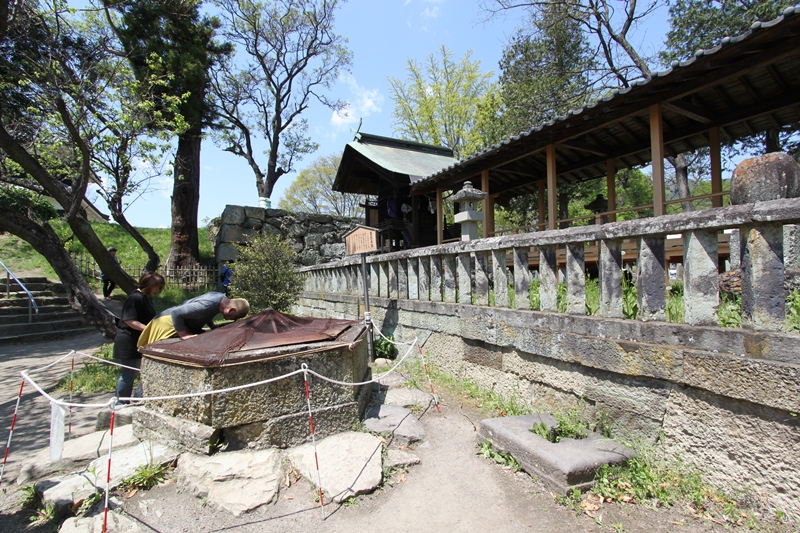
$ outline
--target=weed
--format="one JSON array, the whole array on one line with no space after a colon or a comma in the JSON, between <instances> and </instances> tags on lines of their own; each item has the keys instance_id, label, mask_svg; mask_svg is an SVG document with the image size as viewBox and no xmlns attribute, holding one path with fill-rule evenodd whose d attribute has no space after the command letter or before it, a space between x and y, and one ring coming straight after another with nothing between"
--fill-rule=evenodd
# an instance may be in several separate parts
<instances>
[{"instance_id":1,"label":"weed","mask_svg":"<svg viewBox=\"0 0 800 533\"><path fill-rule=\"evenodd\" d=\"M140 489L147 490L163 482L166 477L169 466L165 465L160 465L152 463L148 463L137 468L136 472L131 476L123 480L121 486L126 490Z\"/></svg>"},{"instance_id":2,"label":"weed","mask_svg":"<svg viewBox=\"0 0 800 533\"><path fill-rule=\"evenodd\" d=\"M484 441L479 444L479 450L475 453L483 458L491 459L501 465L510 467L514 472L518 472L521 468L519 464L511 455L495 451L490 441L484 438Z\"/></svg>"},{"instance_id":3,"label":"weed","mask_svg":"<svg viewBox=\"0 0 800 533\"><path fill-rule=\"evenodd\" d=\"M796 289L786 298L786 328L788 332L800 332L800 292Z\"/></svg>"},{"instance_id":4,"label":"weed","mask_svg":"<svg viewBox=\"0 0 800 533\"><path fill-rule=\"evenodd\" d=\"M682 280L673 280L668 288L666 306L666 317L668 322L675 323L684 323L684 286Z\"/></svg>"},{"instance_id":5,"label":"weed","mask_svg":"<svg viewBox=\"0 0 800 533\"><path fill-rule=\"evenodd\" d=\"M23 495L23 498L21 502L22 509L36 509L40 507L42 503L42 494L37 491L34 485L29 485L22 487L21 491Z\"/></svg>"},{"instance_id":6,"label":"weed","mask_svg":"<svg viewBox=\"0 0 800 533\"><path fill-rule=\"evenodd\" d=\"M543 438L548 441L552 442L553 438L552 433L545 423L541 422L535 422L532 427L529 431Z\"/></svg>"},{"instance_id":7,"label":"weed","mask_svg":"<svg viewBox=\"0 0 800 533\"><path fill-rule=\"evenodd\" d=\"M104 491L96 490L93 494L83 500L75 512L76 515L81 516L87 514L96 504L104 499Z\"/></svg>"},{"instance_id":8,"label":"weed","mask_svg":"<svg viewBox=\"0 0 800 533\"><path fill-rule=\"evenodd\" d=\"M589 428L589 424L582 419L577 408L569 409L566 414L555 413L554 416L559 424L554 429L554 442L558 442L563 438L583 439L587 437Z\"/></svg>"},{"instance_id":9,"label":"weed","mask_svg":"<svg viewBox=\"0 0 800 533\"><path fill-rule=\"evenodd\" d=\"M398 350L396 344L395 345L393 335L387 335L385 339L384 337L379 335L374 339L374 348L376 357L390 359L394 359L398 354Z\"/></svg>"},{"instance_id":10,"label":"weed","mask_svg":"<svg viewBox=\"0 0 800 533\"><path fill-rule=\"evenodd\" d=\"M723 293L718 310L719 325L722 327L731 328L740 328L742 323L742 306L741 295L732 296Z\"/></svg>"},{"instance_id":11,"label":"weed","mask_svg":"<svg viewBox=\"0 0 800 533\"><path fill-rule=\"evenodd\" d=\"M612 531L615 533L626 533L626 531L624 527L621 523L614 523L612 526Z\"/></svg>"},{"instance_id":12,"label":"weed","mask_svg":"<svg viewBox=\"0 0 800 533\"><path fill-rule=\"evenodd\" d=\"M623 303L623 318L634 320L638 319L638 294L636 286L623 275L622 287Z\"/></svg>"},{"instance_id":13,"label":"weed","mask_svg":"<svg viewBox=\"0 0 800 533\"><path fill-rule=\"evenodd\" d=\"M46 524L55 522L58 517L56 510L55 504L51 502L47 502L43 506L36 510L34 515L30 517L31 524L35 526L40 526Z\"/></svg>"},{"instance_id":14,"label":"weed","mask_svg":"<svg viewBox=\"0 0 800 533\"><path fill-rule=\"evenodd\" d=\"M341 506L347 508L354 507L357 505L357 501L355 496L351 496L342 502Z\"/></svg>"},{"instance_id":15,"label":"weed","mask_svg":"<svg viewBox=\"0 0 800 533\"><path fill-rule=\"evenodd\" d=\"M582 511L580 506L582 498L581 490L573 488L567 495L560 495L556 496L556 502L560 504L573 510L577 515L581 515Z\"/></svg>"}]
</instances>

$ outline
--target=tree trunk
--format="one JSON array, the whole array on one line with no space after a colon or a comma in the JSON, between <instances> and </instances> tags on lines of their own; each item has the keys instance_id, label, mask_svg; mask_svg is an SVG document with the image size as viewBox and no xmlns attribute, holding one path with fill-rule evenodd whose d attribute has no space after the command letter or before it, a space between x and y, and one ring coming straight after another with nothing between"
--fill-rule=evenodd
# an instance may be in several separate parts
<instances>
[{"instance_id":1,"label":"tree trunk","mask_svg":"<svg viewBox=\"0 0 800 533\"><path fill-rule=\"evenodd\" d=\"M765 138L765 153L769 153L780 152L781 150L779 135L779 133L777 129L772 128L772 129L767 130Z\"/></svg>"},{"instance_id":2,"label":"tree trunk","mask_svg":"<svg viewBox=\"0 0 800 533\"><path fill-rule=\"evenodd\" d=\"M116 333L114 315L99 302L93 291L71 259L56 233L48 223L38 224L21 213L15 212L0 205L0 230L14 234L27 242L40 254L45 257L56 273L67 291L67 295L71 308L80 313L89 323L98 328L107 339L113 340Z\"/></svg>"},{"instance_id":3,"label":"tree trunk","mask_svg":"<svg viewBox=\"0 0 800 533\"><path fill-rule=\"evenodd\" d=\"M148 261L144 267L144 271L149 272L155 272L160 265L160 258L148 241L144 238L138 230L129 223L122 212L115 207L110 206L113 219L130 235L131 235L148 256Z\"/></svg>"},{"instance_id":4,"label":"tree trunk","mask_svg":"<svg viewBox=\"0 0 800 533\"><path fill-rule=\"evenodd\" d=\"M676 156L667 158L670 164L674 167L676 183L676 188L679 198L689 198L691 194L688 181L688 165L685 153L681 153ZM694 204L690 201L688 202L682 202L681 204L683 212L694 211Z\"/></svg>"},{"instance_id":5,"label":"tree trunk","mask_svg":"<svg viewBox=\"0 0 800 533\"><path fill-rule=\"evenodd\" d=\"M198 232L197 224L198 212L200 176L200 160L201 136L197 127L179 136L174 168L174 180L172 200L172 230L170 251L166 266L168 270L191 267L199 263Z\"/></svg>"}]
</instances>

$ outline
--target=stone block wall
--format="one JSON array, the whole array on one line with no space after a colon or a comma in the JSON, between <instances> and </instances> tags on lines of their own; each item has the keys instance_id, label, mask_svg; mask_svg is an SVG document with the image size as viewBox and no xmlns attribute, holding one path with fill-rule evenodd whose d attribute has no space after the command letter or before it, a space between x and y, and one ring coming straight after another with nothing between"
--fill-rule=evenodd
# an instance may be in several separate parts
<instances>
[{"instance_id":1,"label":"stone block wall","mask_svg":"<svg viewBox=\"0 0 800 533\"><path fill-rule=\"evenodd\" d=\"M300 213L291 213L283 210L227 205L222 213L215 248L215 255L217 262L235 261L239 256L234 243L245 243L247 236L262 232L271 232L289 240L298 256L298 265L307 266L325 263L340 259L345 256L344 235L362 221L357 219L336 216Z\"/></svg>"},{"instance_id":2,"label":"stone block wall","mask_svg":"<svg viewBox=\"0 0 800 533\"><path fill-rule=\"evenodd\" d=\"M407 342L417 337L429 363L460 379L469 379L507 399L514 399L539 412L562 412L582 404L591 411L600 410L609 417L615 438L634 443L662 443L668 452L700 470L708 482L727 491L743 490L769 506L800 517L800 420L795 414L800 411L800 335L714 327L701 327L655 321L645 322L437 302L418 301L377 297L370 300L373 319L382 332ZM360 298L352 294L304 292L293 313L356 319L362 312Z\"/></svg>"}]
</instances>

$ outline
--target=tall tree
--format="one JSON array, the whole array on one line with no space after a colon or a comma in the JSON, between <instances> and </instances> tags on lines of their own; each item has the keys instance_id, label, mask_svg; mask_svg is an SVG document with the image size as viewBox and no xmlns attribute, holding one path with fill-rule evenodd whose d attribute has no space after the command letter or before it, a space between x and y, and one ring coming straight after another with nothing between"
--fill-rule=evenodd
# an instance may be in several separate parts
<instances>
[{"instance_id":1,"label":"tall tree","mask_svg":"<svg viewBox=\"0 0 800 533\"><path fill-rule=\"evenodd\" d=\"M364 196L355 194L335 192L332 187L342 158L336 154L318 158L308 167L301 171L295 181L290 184L279 204L280 208L288 211L319 214L327 214L346 217L355 217L364 213L358 204L364 201Z\"/></svg>"},{"instance_id":2,"label":"tall tree","mask_svg":"<svg viewBox=\"0 0 800 533\"><path fill-rule=\"evenodd\" d=\"M756 21L768 21L774 19L786 8L795 5L795 0L669 0L670 26L666 41L666 49L659 54L665 65L672 61L685 59L693 55L697 50L710 48L716 45L722 38L743 33ZM785 138L797 131L797 124L780 130L776 128L754 137L758 141L747 140L742 143L746 148L754 148L755 143L761 144L766 152L781 151L781 137Z\"/></svg>"},{"instance_id":3,"label":"tall tree","mask_svg":"<svg viewBox=\"0 0 800 533\"><path fill-rule=\"evenodd\" d=\"M224 149L244 158L255 174L257 191L261 204L266 204L278 179L292 171L297 160L318 149L307 133L307 123L302 115L314 99L334 110L341 109L345 103L328 99L323 93L351 63L351 53L345 48L346 39L334 32L334 16L341 0L268 0L264 2L248 0L217 0L225 25L225 35L248 55L245 64L239 69L231 62L224 62L215 75L214 92L217 111L223 120L220 136ZM258 135L267 141L267 161L265 166L257 160L254 144Z\"/></svg>"},{"instance_id":4,"label":"tall tree","mask_svg":"<svg viewBox=\"0 0 800 533\"><path fill-rule=\"evenodd\" d=\"M201 16L199 10L200 0L103 0L109 22L124 48L137 80L145 84L154 77L168 80L167 85L154 93L155 103L164 113L168 112L168 97L183 97L178 109L185 123L178 133L177 148L173 167L172 228L170 252L166 264L168 269L192 266L199 262L198 234L198 213L200 174L200 148L204 129L213 119L213 110L207 99L211 78L210 71L213 65L231 52L231 46L215 42L215 31L220 25L216 18ZM153 57L162 59L154 62Z\"/></svg>"},{"instance_id":5,"label":"tall tree","mask_svg":"<svg viewBox=\"0 0 800 533\"><path fill-rule=\"evenodd\" d=\"M587 37L581 30L581 26L572 12L574 5L567 3L550 3L539 11L530 13L531 25L520 29L505 48L500 63L500 82L504 110L502 123L508 135L528 130L534 126L555 118L590 101L596 94L592 89L596 68Z\"/></svg>"},{"instance_id":6,"label":"tall tree","mask_svg":"<svg viewBox=\"0 0 800 533\"><path fill-rule=\"evenodd\" d=\"M106 54L103 45L79 35L63 12L42 9L31 1L11 4L0 31L0 148L3 161L1 179L14 185L0 202L1 229L15 234L28 242L47 259L65 285L71 306L111 337L115 331L113 317L97 300L89 286L77 270L46 220L17 194L19 185L51 196L65 209L64 217L75 235L108 274L128 293L134 288L134 283L111 257L87 220L83 207L86 191L91 178L91 130L85 119L105 88L97 82L97 58Z\"/></svg>"},{"instance_id":7,"label":"tall tree","mask_svg":"<svg viewBox=\"0 0 800 533\"><path fill-rule=\"evenodd\" d=\"M492 98L491 94L498 89L491 81L492 72L481 72L479 60L471 61L471 50L458 63L453 60L451 51L443 45L437 54L431 54L423 67L413 59L408 60L407 77L404 81L393 77L388 78L395 106L393 113L395 133L407 139L451 148L458 158L478 150L478 138L473 133L478 115L479 108Z\"/></svg>"}]
</instances>

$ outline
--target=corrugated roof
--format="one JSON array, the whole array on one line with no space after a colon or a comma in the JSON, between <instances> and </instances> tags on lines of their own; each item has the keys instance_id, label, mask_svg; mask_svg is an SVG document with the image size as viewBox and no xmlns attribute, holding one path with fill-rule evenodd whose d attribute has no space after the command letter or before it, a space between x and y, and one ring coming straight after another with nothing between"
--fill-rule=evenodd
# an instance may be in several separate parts
<instances>
[{"instance_id":1,"label":"corrugated roof","mask_svg":"<svg viewBox=\"0 0 800 533\"><path fill-rule=\"evenodd\" d=\"M648 110L652 104L661 103L667 156L708 146L707 131L712 126L720 126L723 142L730 142L778 126L797 123L800 119L800 70L797 66L800 51L800 7L789 7L775 20L754 23L749 30L738 36L723 39L714 48L698 51L690 60L672 62L669 69L653 74L651 79L634 81L630 87L615 90L610 95L503 141L469 158L439 170L414 185L413 191L425 192L440 186L451 186L490 168L492 183L492 192L511 196L536 190L534 183L543 179L546 163L543 151L547 144L556 144L558 151L557 171L559 181L574 182L605 176L605 159L616 159L618 168L644 165L650 161L649 124Z\"/></svg>"}]
</instances>

